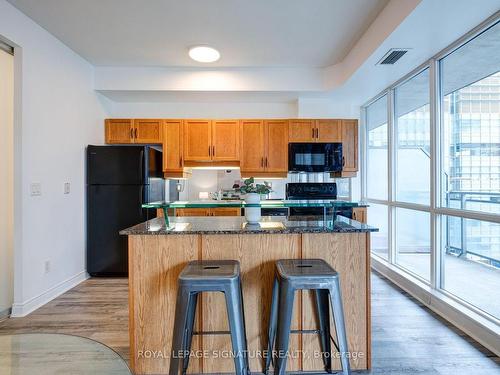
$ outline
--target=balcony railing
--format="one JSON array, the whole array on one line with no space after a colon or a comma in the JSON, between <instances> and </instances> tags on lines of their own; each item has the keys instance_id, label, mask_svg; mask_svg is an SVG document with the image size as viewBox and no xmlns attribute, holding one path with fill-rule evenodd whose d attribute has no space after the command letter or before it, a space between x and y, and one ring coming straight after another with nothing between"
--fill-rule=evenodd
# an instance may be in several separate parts
<instances>
[{"instance_id":1,"label":"balcony railing","mask_svg":"<svg viewBox=\"0 0 500 375\"><path fill-rule=\"evenodd\" d=\"M445 220L446 230L446 253L461 257L466 257L473 256L477 261L487 264L496 268L500 268L500 225L493 223L476 221L463 218L447 216ZM490 192L468 191L449 191L446 195L446 199L447 207L463 210L471 210L495 213L500 213L500 193ZM479 227L476 233L472 233L474 227Z\"/></svg>"}]
</instances>

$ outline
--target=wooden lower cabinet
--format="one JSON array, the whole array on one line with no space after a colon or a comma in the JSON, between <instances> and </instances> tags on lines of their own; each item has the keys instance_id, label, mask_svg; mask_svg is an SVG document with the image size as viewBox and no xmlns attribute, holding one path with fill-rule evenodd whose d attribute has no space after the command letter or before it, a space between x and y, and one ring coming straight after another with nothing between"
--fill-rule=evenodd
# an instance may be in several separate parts
<instances>
[{"instance_id":1,"label":"wooden lower cabinet","mask_svg":"<svg viewBox=\"0 0 500 375\"><path fill-rule=\"evenodd\" d=\"M237 207L234 208L230 207L225 208L224 206L219 208L179 208L175 209L176 215L181 217L188 216L241 216L241 209Z\"/></svg>"},{"instance_id":2,"label":"wooden lower cabinet","mask_svg":"<svg viewBox=\"0 0 500 375\"><path fill-rule=\"evenodd\" d=\"M248 346L251 356L249 363L251 372L261 372L263 368L262 359L253 355L256 351L261 353L267 347L267 328L275 267L274 262L279 259L322 258L334 267L340 276L345 321L350 352L356 354L356 359L351 358L352 369L365 369L370 367L370 294L369 233L314 233L304 234L162 235L135 235L129 236L130 349L131 357L130 363L135 374L168 374L171 343L173 328L178 275L189 260L201 259L205 260L232 259L240 261ZM217 358L213 355L232 350L229 335L194 336L193 350L203 350L209 354L201 359L192 357L187 373L199 372L208 373L234 372L234 362L228 358ZM291 334L290 339L290 351L298 355L288 361L287 371L323 371L323 363L315 356L319 350L319 342L315 334ZM203 293L197 308L196 330L207 331L228 330L227 315L222 293ZM317 329L310 292L302 291L296 293L291 329ZM156 357L146 350L161 352L167 356ZM334 361L335 370L340 368L339 361Z\"/></svg>"},{"instance_id":3,"label":"wooden lower cabinet","mask_svg":"<svg viewBox=\"0 0 500 375\"><path fill-rule=\"evenodd\" d=\"M168 374L169 362L168 354L170 350L174 319L178 277L181 270L188 262L199 258L198 248L201 240L198 235L176 236L174 242L165 238L155 239L151 236L129 236L129 243L129 262L129 326L135 328L130 333L130 347L138 349L130 357L130 365L135 374ZM190 366L194 372L201 372L201 360L191 359ZM196 335L193 339L193 349L200 348L200 339ZM148 255L141 254L139 249L148 250ZM199 327L198 320L195 327ZM151 354L153 350L156 355Z\"/></svg>"},{"instance_id":4,"label":"wooden lower cabinet","mask_svg":"<svg viewBox=\"0 0 500 375\"><path fill-rule=\"evenodd\" d=\"M236 207L234 208L229 207L227 208L222 207L220 208L211 208L210 211L211 215L208 216L241 216L241 208Z\"/></svg>"},{"instance_id":5,"label":"wooden lower cabinet","mask_svg":"<svg viewBox=\"0 0 500 375\"><path fill-rule=\"evenodd\" d=\"M367 223L367 207L355 207L354 209L353 207L353 212L352 219L362 223Z\"/></svg>"},{"instance_id":6,"label":"wooden lower cabinet","mask_svg":"<svg viewBox=\"0 0 500 375\"><path fill-rule=\"evenodd\" d=\"M205 208L176 208L175 211L175 215L178 216L182 217L187 216L208 216L209 209Z\"/></svg>"}]
</instances>

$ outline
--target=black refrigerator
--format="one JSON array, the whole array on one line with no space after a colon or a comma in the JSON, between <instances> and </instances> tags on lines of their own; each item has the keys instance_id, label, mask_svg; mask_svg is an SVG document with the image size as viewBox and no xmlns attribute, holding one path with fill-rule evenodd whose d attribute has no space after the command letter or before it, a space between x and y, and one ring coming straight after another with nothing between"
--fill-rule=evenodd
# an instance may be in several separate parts
<instances>
[{"instance_id":1,"label":"black refrigerator","mask_svg":"<svg viewBox=\"0 0 500 375\"><path fill-rule=\"evenodd\" d=\"M88 145L87 150L87 272L93 276L128 276L128 249L127 236L119 236L119 231L152 218L156 217L156 211L144 209L140 206L144 203L164 200L165 191L162 167L162 152L148 146L98 146Z\"/></svg>"}]
</instances>

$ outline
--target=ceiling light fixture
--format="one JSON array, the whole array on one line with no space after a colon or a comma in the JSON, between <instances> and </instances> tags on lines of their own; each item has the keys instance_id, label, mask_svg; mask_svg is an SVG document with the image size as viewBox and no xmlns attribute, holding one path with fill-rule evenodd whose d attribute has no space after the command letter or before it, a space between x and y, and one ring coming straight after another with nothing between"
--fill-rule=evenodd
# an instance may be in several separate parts
<instances>
[{"instance_id":1,"label":"ceiling light fixture","mask_svg":"<svg viewBox=\"0 0 500 375\"><path fill-rule=\"evenodd\" d=\"M217 61L220 57L220 52L215 49L211 47L204 45L200 45L198 46L194 46L189 49L189 55L194 61L205 63L209 63Z\"/></svg>"}]
</instances>

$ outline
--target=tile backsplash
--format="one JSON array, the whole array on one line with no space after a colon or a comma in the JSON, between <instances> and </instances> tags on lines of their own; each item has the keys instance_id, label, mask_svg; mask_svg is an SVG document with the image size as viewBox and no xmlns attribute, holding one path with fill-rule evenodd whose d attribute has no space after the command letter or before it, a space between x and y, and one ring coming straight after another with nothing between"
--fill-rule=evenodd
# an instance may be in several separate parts
<instances>
[{"instance_id":1,"label":"tile backsplash","mask_svg":"<svg viewBox=\"0 0 500 375\"><path fill-rule=\"evenodd\" d=\"M233 170L194 170L190 179L178 181L183 185L183 190L179 194L179 200L199 200L199 192L215 192L221 189L227 190L232 188L233 184L242 181L239 169ZM349 198L349 194L350 186L349 179L335 179L330 177L328 173L289 173L287 179L271 179L267 180L271 185L273 192L269 195L269 199L284 199L286 183L291 182L337 182L337 185L339 197ZM256 179L256 181L261 183L266 179Z\"/></svg>"}]
</instances>

